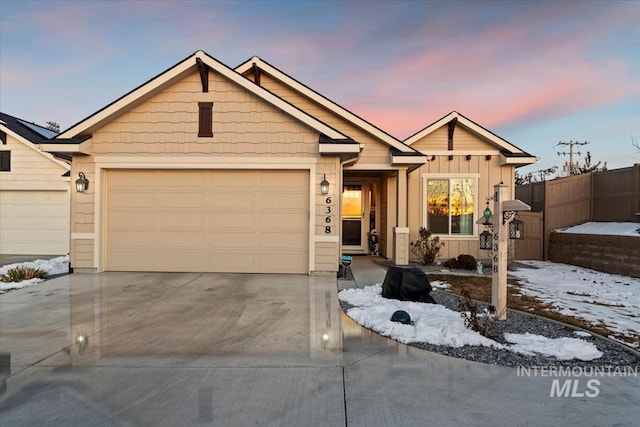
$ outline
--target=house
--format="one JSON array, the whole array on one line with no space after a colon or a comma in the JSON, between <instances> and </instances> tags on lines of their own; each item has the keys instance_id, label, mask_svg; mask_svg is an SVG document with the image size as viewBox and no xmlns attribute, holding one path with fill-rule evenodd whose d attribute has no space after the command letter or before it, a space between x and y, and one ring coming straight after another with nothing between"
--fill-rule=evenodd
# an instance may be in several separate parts
<instances>
[{"instance_id":1,"label":"house","mask_svg":"<svg viewBox=\"0 0 640 427\"><path fill-rule=\"evenodd\" d=\"M423 222L442 221L426 215L427 187L434 178L448 179L468 177L473 200L467 200L464 212L447 216L453 227L447 229L446 240L458 243L457 224L477 219L485 204L477 203L493 190L484 185L498 179L512 184L514 167L536 159L454 112L458 127L445 117L403 143L255 56L233 70L200 50L64 132L42 147L49 152L72 154L72 180L81 173L90 181L86 192L71 192L71 265L78 271L197 271L313 274L336 271L342 254L367 254L367 235L376 228L380 241L380 253L400 265L409 263L409 242ZM473 222L470 233L463 235L470 253L477 254L478 228ZM442 130L456 135L453 146L441 144ZM451 156L465 159L449 164L438 158Z\"/></svg>"},{"instance_id":2,"label":"house","mask_svg":"<svg viewBox=\"0 0 640 427\"><path fill-rule=\"evenodd\" d=\"M70 166L67 162L39 149L38 143L55 136L55 132L30 122L0 112L0 254L49 255L66 255L69 251L69 234L70 182L69 174Z\"/></svg>"}]
</instances>

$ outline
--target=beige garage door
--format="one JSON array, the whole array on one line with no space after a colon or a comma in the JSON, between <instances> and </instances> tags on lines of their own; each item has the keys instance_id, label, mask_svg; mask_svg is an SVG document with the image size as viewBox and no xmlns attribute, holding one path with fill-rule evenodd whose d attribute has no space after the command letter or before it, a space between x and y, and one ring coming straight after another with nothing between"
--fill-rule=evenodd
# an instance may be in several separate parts
<instances>
[{"instance_id":1,"label":"beige garage door","mask_svg":"<svg viewBox=\"0 0 640 427\"><path fill-rule=\"evenodd\" d=\"M172 271L274 273L308 273L309 171L179 170L119 170L106 172L106 271Z\"/></svg>"},{"instance_id":2,"label":"beige garage door","mask_svg":"<svg viewBox=\"0 0 640 427\"><path fill-rule=\"evenodd\" d=\"M0 253L7 254L54 255L66 255L69 251L69 200L67 191L0 191Z\"/></svg>"}]
</instances>

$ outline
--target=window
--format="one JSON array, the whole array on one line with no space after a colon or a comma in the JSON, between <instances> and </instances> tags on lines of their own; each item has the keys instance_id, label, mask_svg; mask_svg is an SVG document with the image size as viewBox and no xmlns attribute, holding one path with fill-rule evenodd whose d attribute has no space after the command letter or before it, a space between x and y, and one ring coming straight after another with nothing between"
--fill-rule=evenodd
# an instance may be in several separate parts
<instances>
[{"instance_id":1,"label":"window","mask_svg":"<svg viewBox=\"0 0 640 427\"><path fill-rule=\"evenodd\" d=\"M199 126L198 137L213 137L212 126L212 112L213 102L198 102L199 110Z\"/></svg>"},{"instance_id":2,"label":"window","mask_svg":"<svg viewBox=\"0 0 640 427\"><path fill-rule=\"evenodd\" d=\"M0 172L9 172L11 169L11 152L9 151L0 151Z\"/></svg>"},{"instance_id":3,"label":"window","mask_svg":"<svg viewBox=\"0 0 640 427\"><path fill-rule=\"evenodd\" d=\"M433 234L456 235L473 235L475 220L476 178L471 177L449 178L428 178L426 180L426 226Z\"/></svg>"}]
</instances>

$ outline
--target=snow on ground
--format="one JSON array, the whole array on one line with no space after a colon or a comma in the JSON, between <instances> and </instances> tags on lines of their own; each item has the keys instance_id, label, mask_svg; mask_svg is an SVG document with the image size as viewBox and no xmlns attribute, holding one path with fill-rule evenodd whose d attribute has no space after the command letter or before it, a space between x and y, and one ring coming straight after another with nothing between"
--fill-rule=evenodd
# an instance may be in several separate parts
<instances>
[{"instance_id":1,"label":"snow on ground","mask_svg":"<svg viewBox=\"0 0 640 427\"><path fill-rule=\"evenodd\" d=\"M361 325L403 343L420 342L455 347L461 347L466 345L502 348L525 354L539 353L555 357L562 360L578 359L583 360L591 360L601 357L602 353L592 344L578 338L569 338L551 339L537 335L527 334L504 334L507 341L514 344L503 345L465 327L464 320L459 312L451 310L441 305L393 300L382 297L382 285L378 284L360 289L349 289L341 291L338 295L339 299L355 306L347 311L348 315ZM403 310L409 313L413 321L412 326L394 322L389 319L396 310Z\"/></svg>"},{"instance_id":2,"label":"snow on ground","mask_svg":"<svg viewBox=\"0 0 640 427\"><path fill-rule=\"evenodd\" d=\"M381 297L382 285L378 284L360 289L349 289L341 291L338 295L340 299L356 307L349 309L347 314L361 325L374 330L383 335L392 337L402 343L421 342L426 342L438 345L446 345L454 347L461 347L465 345L499 346L501 345L465 327L464 321L459 313L448 309L441 305L394 300ZM415 325L407 325L390 321L392 314L399 309L409 312Z\"/></svg>"},{"instance_id":3,"label":"snow on ground","mask_svg":"<svg viewBox=\"0 0 640 427\"><path fill-rule=\"evenodd\" d=\"M68 273L69 267L68 265L69 261L69 256L63 256L47 260L40 259L28 262L11 264L3 266L0 266L0 275L6 274L9 270L20 266L39 269L47 272L48 275L52 275ZM9 290L18 289L36 284L45 281L42 279L31 279L20 282L0 282L0 293L3 293Z\"/></svg>"},{"instance_id":4,"label":"snow on ground","mask_svg":"<svg viewBox=\"0 0 640 427\"><path fill-rule=\"evenodd\" d=\"M560 232L580 234L616 235L633 236L640 237L640 223L633 223L627 222L623 223L611 222L589 222L583 224L557 230L556 231Z\"/></svg>"},{"instance_id":5,"label":"snow on ground","mask_svg":"<svg viewBox=\"0 0 640 427\"><path fill-rule=\"evenodd\" d=\"M516 271L510 271L509 275L518 279L522 286L519 291L523 294L533 296L553 305L559 313L584 320L594 325L603 324L613 331L629 336L631 331L640 335L640 279L631 277L604 273L580 267L543 261L523 261L523 263L534 268L520 268ZM634 348L640 348L640 343L635 342Z\"/></svg>"},{"instance_id":6,"label":"snow on ground","mask_svg":"<svg viewBox=\"0 0 640 427\"><path fill-rule=\"evenodd\" d=\"M519 353L530 355L534 355L538 353L546 354L554 356L560 360L565 360L578 359L586 361L596 359L602 357L602 353L597 348L594 344L579 339L571 338L563 338L551 339L540 335L536 335L527 333L523 334L516 334L504 333L505 340L514 344L510 349Z\"/></svg>"}]
</instances>

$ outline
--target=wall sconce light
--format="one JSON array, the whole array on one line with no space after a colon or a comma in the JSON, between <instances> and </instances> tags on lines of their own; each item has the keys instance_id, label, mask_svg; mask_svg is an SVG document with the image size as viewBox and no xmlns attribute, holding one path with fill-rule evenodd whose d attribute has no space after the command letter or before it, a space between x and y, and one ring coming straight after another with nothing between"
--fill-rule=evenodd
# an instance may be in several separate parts
<instances>
[{"instance_id":1,"label":"wall sconce light","mask_svg":"<svg viewBox=\"0 0 640 427\"><path fill-rule=\"evenodd\" d=\"M466 154L466 160L469 161L470 161L472 157L469 153L467 156Z\"/></svg>"},{"instance_id":2,"label":"wall sconce light","mask_svg":"<svg viewBox=\"0 0 640 427\"><path fill-rule=\"evenodd\" d=\"M83 334L80 334L76 336L76 344L78 348L80 354L84 353L84 352L87 348L89 344L89 337Z\"/></svg>"},{"instance_id":3,"label":"wall sconce light","mask_svg":"<svg viewBox=\"0 0 640 427\"><path fill-rule=\"evenodd\" d=\"M487 161L491 160L492 156L490 155L486 155L485 158Z\"/></svg>"},{"instance_id":4,"label":"wall sconce light","mask_svg":"<svg viewBox=\"0 0 640 427\"><path fill-rule=\"evenodd\" d=\"M449 161L452 161L454 156L453 155L449 155L448 158Z\"/></svg>"},{"instance_id":5,"label":"wall sconce light","mask_svg":"<svg viewBox=\"0 0 640 427\"><path fill-rule=\"evenodd\" d=\"M509 224L509 238L512 239L524 239L524 222L516 218L512 220Z\"/></svg>"},{"instance_id":6,"label":"wall sconce light","mask_svg":"<svg viewBox=\"0 0 640 427\"><path fill-rule=\"evenodd\" d=\"M327 195L329 191L329 183L326 179L326 175L325 173L323 179L320 183L321 194L323 195Z\"/></svg>"},{"instance_id":7,"label":"wall sconce light","mask_svg":"<svg viewBox=\"0 0 640 427\"><path fill-rule=\"evenodd\" d=\"M80 171L79 175L79 178L75 181L76 187L77 192L82 193L86 192L89 186L89 182L84 173Z\"/></svg>"}]
</instances>

